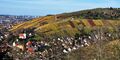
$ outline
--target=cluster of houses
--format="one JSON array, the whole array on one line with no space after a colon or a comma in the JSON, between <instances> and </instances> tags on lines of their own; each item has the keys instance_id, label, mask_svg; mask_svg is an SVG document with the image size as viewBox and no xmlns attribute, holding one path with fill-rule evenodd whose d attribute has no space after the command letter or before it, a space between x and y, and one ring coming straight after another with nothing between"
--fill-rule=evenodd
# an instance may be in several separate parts
<instances>
[{"instance_id":1,"label":"cluster of houses","mask_svg":"<svg viewBox=\"0 0 120 60\"><path fill-rule=\"evenodd\" d=\"M120 39L120 32L119 30L115 32L110 32L112 33L104 31L104 28L103 30L99 29L98 30L94 30L89 33L91 34L79 34L79 33L77 34L73 37L58 37L50 39L48 39L38 40L38 41L33 39L32 41L32 39L34 35L33 33L20 33L18 37L13 43L12 48L14 49L11 49L15 52L15 51L19 51L15 53L12 52L11 53L12 57L16 59L28 59L28 60L32 58L35 59L47 60L52 59L61 59L61 55L62 56L65 54L67 54L80 48L86 47L92 45L92 44L96 44L100 41L104 41L113 40ZM19 56L21 57L18 57Z\"/></svg>"},{"instance_id":2,"label":"cluster of houses","mask_svg":"<svg viewBox=\"0 0 120 60\"><path fill-rule=\"evenodd\" d=\"M40 16L22 16L10 15L0 15L0 23L4 24L5 23L12 23L16 22L23 21L26 19L26 20L30 20L34 18L38 18Z\"/></svg>"}]
</instances>

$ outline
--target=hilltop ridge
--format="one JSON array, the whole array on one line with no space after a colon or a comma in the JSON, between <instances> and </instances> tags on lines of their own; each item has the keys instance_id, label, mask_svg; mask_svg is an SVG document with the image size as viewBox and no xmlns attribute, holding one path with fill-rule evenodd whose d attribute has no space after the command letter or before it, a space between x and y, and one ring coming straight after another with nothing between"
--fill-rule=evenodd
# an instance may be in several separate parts
<instances>
[{"instance_id":1,"label":"hilltop ridge","mask_svg":"<svg viewBox=\"0 0 120 60\"><path fill-rule=\"evenodd\" d=\"M93 9L83 10L75 12L67 13L59 14L60 17L65 17L63 18L69 17L82 18L87 19L85 18L96 19L120 19L120 8L115 8L109 7L111 8L97 8Z\"/></svg>"}]
</instances>

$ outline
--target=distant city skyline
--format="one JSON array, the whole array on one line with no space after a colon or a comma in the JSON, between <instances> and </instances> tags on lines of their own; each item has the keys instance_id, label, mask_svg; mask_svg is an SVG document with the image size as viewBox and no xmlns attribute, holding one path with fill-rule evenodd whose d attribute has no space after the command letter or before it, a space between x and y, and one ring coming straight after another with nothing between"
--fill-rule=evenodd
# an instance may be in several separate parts
<instances>
[{"instance_id":1,"label":"distant city skyline","mask_svg":"<svg viewBox=\"0 0 120 60\"><path fill-rule=\"evenodd\" d=\"M62 13L71 12L83 10L88 9L99 8L103 8L110 7L119 8L120 6L120 0L0 0L0 16L1 14L6 15L27 15L38 16L42 16L50 14L58 14Z\"/></svg>"}]
</instances>

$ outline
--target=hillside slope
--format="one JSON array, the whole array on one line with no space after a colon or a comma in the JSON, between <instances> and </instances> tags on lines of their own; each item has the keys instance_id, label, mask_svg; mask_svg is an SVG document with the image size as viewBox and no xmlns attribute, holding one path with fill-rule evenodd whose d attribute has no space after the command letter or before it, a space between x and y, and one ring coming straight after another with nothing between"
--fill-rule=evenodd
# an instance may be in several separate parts
<instances>
[{"instance_id":1,"label":"hillside slope","mask_svg":"<svg viewBox=\"0 0 120 60\"><path fill-rule=\"evenodd\" d=\"M77 17L77 13L78 15L80 14L78 13L77 12L75 13L76 12L72 13L67 13L67 16L66 14L62 14L54 15L46 16L34 19L30 21L25 22L21 24L19 24L13 27L10 31L14 32L19 31L25 29L31 28L35 28L35 31L39 33L44 33L49 35L53 35L57 33L58 34L63 35L61 36L65 35L69 35L71 36L73 35L77 32L84 26L87 28L85 29L89 28L93 28L97 26L98 27L109 27L107 26L114 28L119 25L120 25L120 20L104 19L84 19ZM88 11L87 9L86 12L84 11L81 11L80 15L81 14L87 14L85 15L89 14L88 15L90 14L86 13ZM89 11L98 11L100 9L94 9L92 10ZM107 8L102 11L104 11L108 10ZM78 18L73 18L75 16ZM71 16L68 16L69 15Z\"/></svg>"},{"instance_id":2,"label":"hillside slope","mask_svg":"<svg viewBox=\"0 0 120 60\"><path fill-rule=\"evenodd\" d=\"M14 32L17 31L24 29L31 28L35 28L35 31L41 33L51 34L55 33L53 34L57 33L61 34L65 35L64 34L68 35L72 35L73 34L74 36L74 33L78 32L78 31L81 27L86 26L88 28L92 28L97 26L100 27L109 27L107 26L114 28L114 26L119 25L120 25L120 21L118 20L98 20L84 19L76 19L72 21L71 20L71 19L62 20L56 21L55 21L53 16L48 16L46 17L35 19L32 20L18 25L14 26L10 31ZM50 19L47 19L48 18Z\"/></svg>"}]
</instances>

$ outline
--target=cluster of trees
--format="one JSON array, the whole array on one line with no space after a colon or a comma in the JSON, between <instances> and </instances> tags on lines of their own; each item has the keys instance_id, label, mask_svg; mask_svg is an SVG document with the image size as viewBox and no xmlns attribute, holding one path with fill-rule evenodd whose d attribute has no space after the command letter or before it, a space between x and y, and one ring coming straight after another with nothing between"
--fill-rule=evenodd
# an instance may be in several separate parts
<instances>
[{"instance_id":1,"label":"cluster of trees","mask_svg":"<svg viewBox=\"0 0 120 60\"><path fill-rule=\"evenodd\" d=\"M109 7L111 8L99 8L87 10L79 11L78 12L66 13L61 14L60 17L64 18L69 17L82 18L95 19L120 19L120 13L119 15L120 11L120 8L115 8Z\"/></svg>"}]
</instances>

